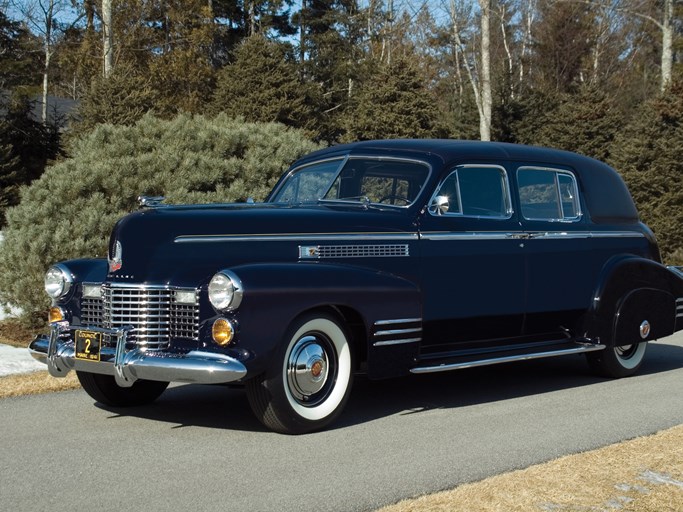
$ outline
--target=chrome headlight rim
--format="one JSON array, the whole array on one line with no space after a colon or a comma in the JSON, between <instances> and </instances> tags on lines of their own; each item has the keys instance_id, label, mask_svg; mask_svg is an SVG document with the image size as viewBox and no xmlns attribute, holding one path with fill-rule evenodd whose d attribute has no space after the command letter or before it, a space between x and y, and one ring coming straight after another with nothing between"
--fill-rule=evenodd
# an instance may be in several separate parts
<instances>
[{"instance_id":1,"label":"chrome headlight rim","mask_svg":"<svg viewBox=\"0 0 683 512\"><path fill-rule=\"evenodd\" d=\"M215 274L211 279L208 286L208 293L209 301L216 310L223 311L234 311L239 307L242 301L244 288L240 279L235 273L229 270L221 270Z\"/></svg>"},{"instance_id":2,"label":"chrome headlight rim","mask_svg":"<svg viewBox=\"0 0 683 512\"><path fill-rule=\"evenodd\" d=\"M53 264L46 272L44 280L44 288L47 295L53 299L58 299L64 297L70 290L74 282L73 276L69 269L64 264Z\"/></svg>"}]
</instances>

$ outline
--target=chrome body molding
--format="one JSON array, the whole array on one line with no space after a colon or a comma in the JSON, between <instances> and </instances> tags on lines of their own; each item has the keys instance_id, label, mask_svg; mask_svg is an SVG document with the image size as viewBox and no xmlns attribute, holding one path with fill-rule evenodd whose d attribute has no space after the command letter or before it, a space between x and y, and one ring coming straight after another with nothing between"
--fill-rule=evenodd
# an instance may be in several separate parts
<instances>
[{"instance_id":1,"label":"chrome body molding","mask_svg":"<svg viewBox=\"0 0 683 512\"><path fill-rule=\"evenodd\" d=\"M501 357L484 359L460 363L444 364L411 368L410 373L417 374L434 373L462 369L512 362L529 360L559 356L604 350L607 346L600 344L593 345L582 345L577 347L552 351Z\"/></svg>"},{"instance_id":2,"label":"chrome body molding","mask_svg":"<svg viewBox=\"0 0 683 512\"><path fill-rule=\"evenodd\" d=\"M675 274L679 277L683 278L683 267L679 266L667 266L666 268ZM683 300L683 298L677 300Z\"/></svg>"},{"instance_id":3,"label":"chrome body molding","mask_svg":"<svg viewBox=\"0 0 683 512\"><path fill-rule=\"evenodd\" d=\"M372 345L376 347L405 344L421 342L422 338L404 338L406 339L389 340L374 342Z\"/></svg>"},{"instance_id":4,"label":"chrome body molding","mask_svg":"<svg viewBox=\"0 0 683 512\"><path fill-rule=\"evenodd\" d=\"M393 325L397 324L412 323L421 323L423 318L409 318L407 319L384 320L377 321L373 324L376 326Z\"/></svg>"},{"instance_id":5,"label":"chrome body molding","mask_svg":"<svg viewBox=\"0 0 683 512\"><path fill-rule=\"evenodd\" d=\"M251 242L255 241L264 242L271 241L275 242L290 241L297 241L301 242L310 241L374 241L397 240L408 240L413 241L419 238L418 233L397 233L370 232L366 233L346 233L342 234L326 233L299 233L277 234L252 234L232 235L228 234L214 235L183 235L177 236L174 240L175 243L213 243L236 242Z\"/></svg>"},{"instance_id":6,"label":"chrome body molding","mask_svg":"<svg viewBox=\"0 0 683 512\"><path fill-rule=\"evenodd\" d=\"M420 233L420 238L427 240L489 240L512 239L553 239L558 240L608 238L645 238L644 233L633 231L569 231L547 232L500 232L492 231L490 232L426 232Z\"/></svg>"},{"instance_id":7,"label":"chrome body molding","mask_svg":"<svg viewBox=\"0 0 683 512\"><path fill-rule=\"evenodd\" d=\"M679 298L677 299L676 300L676 318L683 318L683 298Z\"/></svg>"},{"instance_id":8,"label":"chrome body molding","mask_svg":"<svg viewBox=\"0 0 683 512\"><path fill-rule=\"evenodd\" d=\"M133 328L108 329L84 326L84 330L102 333L116 338L116 347L101 347L101 362L76 359L74 342L71 338L70 331L79 327L70 326L65 322L52 324L50 336L40 335L29 345L29 351L36 360L46 364L51 375L57 377L65 377L70 370L76 370L113 376L120 387L131 387L137 379L170 382L180 382L210 384L217 384L237 381L246 376L247 370L241 362L224 354L195 350L182 354L159 351L149 351L138 348L126 351L126 342Z\"/></svg>"},{"instance_id":9,"label":"chrome body molding","mask_svg":"<svg viewBox=\"0 0 683 512\"><path fill-rule=\"evenodd\" d=\"M408 244L378 244L374 245L328 245L306 246L299 246L299 259L325 259L348 258L385 257L408 257L410 254Z\"/></svg>"},{"instance_id":10,"label":"chrome body molding","mask_svg":"<svg viewBox=\"0 0 683 512\"><path fill-rule=\"evenodd\" d=\"M414 343L419 343L422 339L422 318L408 318L406 319L399 319L381 320L374 323L373 328L373 346L378 347Z\"/></svg>"}]
</instances>

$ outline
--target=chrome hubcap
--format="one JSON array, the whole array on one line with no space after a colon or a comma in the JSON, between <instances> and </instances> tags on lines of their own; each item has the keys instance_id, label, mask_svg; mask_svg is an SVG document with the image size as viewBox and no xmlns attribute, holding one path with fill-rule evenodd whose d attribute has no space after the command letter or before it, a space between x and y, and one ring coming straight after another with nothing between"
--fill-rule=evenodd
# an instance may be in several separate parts
<instances>
[{"instance_id":1,"label":"chrome hubcap","mask_svg":"<svg viewBox=\"0 0 683 512\"><path fill-rule=\"evenodd\" d=\"M638 343L633 345L630 345L615 347L615 351L617 356L623 359L628 359L632 357L635 353L638 347Z\"/></svg>"},{"instance_id":2,"label":"chrome hubcap","mask_svg":"<svg viewBox=\"0 0 683 512\"><path fill-rule=\"evenodd\" d=\"M304 405L312 406L324 400L329 392L331 387L330 370L331 365L328 353L329 342L322 337L307 334L297 341L290 353L287 364L287 382L290 391L295 400Z\"/></svg>"}]
</instances>

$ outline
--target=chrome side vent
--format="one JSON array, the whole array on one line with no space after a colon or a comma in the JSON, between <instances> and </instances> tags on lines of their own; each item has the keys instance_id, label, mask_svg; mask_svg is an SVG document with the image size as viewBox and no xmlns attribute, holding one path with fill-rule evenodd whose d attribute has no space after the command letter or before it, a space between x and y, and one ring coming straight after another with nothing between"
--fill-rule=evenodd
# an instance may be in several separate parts
<instances>
[{"instance_id":1,"label":"chrome side vent","mask_svg":"<svg viewBox=\"0 0 683 512\"><path fill-rule=\"evenodd\" d=\"M405 257L409 256L409 244L374 244L370 245L331 245L299 246L299 259L325 259L348 258L385 257Z\"/></svg>"},{"instance_id":2,"label":"chrome side vent","mask_svg":"<svg viewBox=\"0 0 683 512\"><path fill-rule=\"evenodd\" d=\"M420 342L422 339L422 318L410 318L406 319L383 320L375 322L373 328L373 346L385 346Z\"/></svg>"}]
</instances>

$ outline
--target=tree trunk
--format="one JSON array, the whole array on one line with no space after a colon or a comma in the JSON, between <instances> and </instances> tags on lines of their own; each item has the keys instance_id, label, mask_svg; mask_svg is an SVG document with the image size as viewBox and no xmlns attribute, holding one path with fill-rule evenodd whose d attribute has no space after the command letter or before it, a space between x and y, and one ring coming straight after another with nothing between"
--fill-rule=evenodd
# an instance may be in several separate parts
<instances>
[{"instance_id":1,"label":"tree trunk","mask_svg":"<svg viewBox=\"0 0 683 512\"><path fill-rule=\"evenodd\" d=\"M491 136L492 99L491 84L490 45L490 16L491 4L490 0L479 0L481 12L481 99L482 105L480 119L480 137L482 141L491 141Z\"/></svg>"},{"instance_id":2,"label":"tree trunk","mask_svg":"<svg viewBox=\"0 0 683 512\"><path fill-rule=\"evenodd\" d=\"M302 0L301 4L300 25L300 49L299 47L300 55L300 62L302 65L305 61L306 44L305 35L305 18L306 0Z\"/></svg>"},{"instance_id":3,"label":"tree trunk","mask_svg":"<svg viewBox=\"0 0 683 512\"><path fill-rule=\"evenodd\" d=\"M661 27L662 31L662 45L661 68L661 92L663 93L671 82L672 76L673 54L673 34L674 30L673 23L673 0L665 0L664 5L663 22Z\"/></svg>"},{"instance_id":4,"label":"tree trunk","mask_svg":"<svg viewBox=\"0 0 683 512\"><path fill-rule=\"evenodd\" d=\"M47 125L48 121L48 115L47 117L48 107L49 75L49 70L52 53L52 23L54 12L54 0L50 0L44 12L45 14L44 55L43 86L42 89L42 121L43 125Z\"/></svg>"},{"instance_id":5,"label":"tree trunk","mask_svg":"<svg viewBox=\"0 0 683 512\"><path fill-rule=\"evenodd\" d=\"M113 67L113 33L111 23L112 19L111 0L102 0L102 14L103 36L103 72L104 78L108 78L111 74Z\"/></svg>"}]
</instances>

